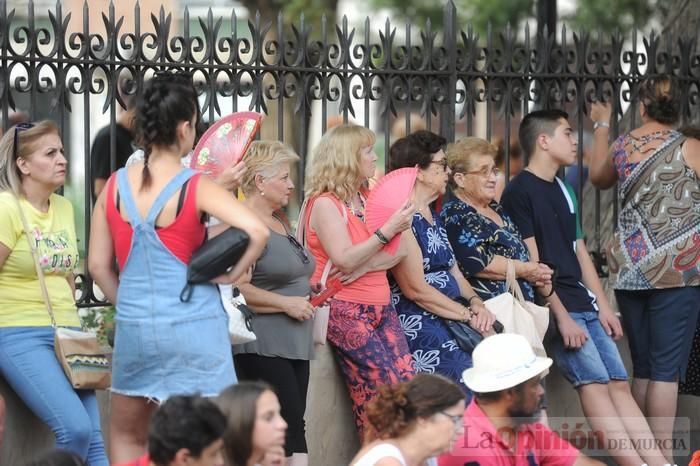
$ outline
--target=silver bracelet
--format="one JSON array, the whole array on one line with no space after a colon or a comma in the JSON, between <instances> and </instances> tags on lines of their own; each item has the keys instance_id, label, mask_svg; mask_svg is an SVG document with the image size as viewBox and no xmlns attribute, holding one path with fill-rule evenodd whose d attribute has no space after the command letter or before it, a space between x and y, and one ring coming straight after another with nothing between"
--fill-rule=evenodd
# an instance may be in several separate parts
<instances>
[{"instance_id":1,"label":"silver bracelet","mask_svg":"<svg viewBox=\"0 0 700 466\"><path fill-rule=\"evenodd\" d=\"M599 120L600 121L595 121L593 125L593 131L594 131L599 128L610 128L610 127L609 123L605 121Z\"/></svg>"}]
</instances>

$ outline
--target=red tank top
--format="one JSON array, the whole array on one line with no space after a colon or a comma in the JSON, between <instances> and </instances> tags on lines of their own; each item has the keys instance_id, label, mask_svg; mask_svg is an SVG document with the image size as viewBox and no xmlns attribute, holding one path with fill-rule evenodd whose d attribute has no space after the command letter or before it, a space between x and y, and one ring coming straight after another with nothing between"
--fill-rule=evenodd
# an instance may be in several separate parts
<instances>
[{"instance_id":1,"label":"red tank top","mask_svg":"<svg viewBox=\"0 0 700 466\"><path fill-rule=\"evenodd\" d=\"M201 221L199 213L196 207L196 190L201 174L193 175L187 183L185 197L181 209L173 222L164 227L156 229L157 235L168 250L185 264L188 264L192 254L203 242L206 234L206 227ZM116 171L107 182L106 216L113 240L113 245L120 270L124 267L130 251L133 232L131 224L123 220L115 202L116 176Z\"/></svg>"},{"instance_id":2,"label":"red tank top","mask_svg":"<svg viewBox=\"0 0 700 466\"><path fill-rule=\"evenodd\" d=\"M386 271L373 271L365 274L344 288L335 295L335 299L351 302L370 305L387 305L390 301L390 291ZM347 225L348 233L353 244L361 243L371 236L365 224L353 214L334 196L330 194L323 194L318 197L324 197L331 200L341 212L345 209L348 221ZM315 231L309 226L306 230L307 246L316 259L316 268L311 279L312 284L319 282L324 268L328 259L328 255L321 244Z\"/></svg>"}]
</instances>

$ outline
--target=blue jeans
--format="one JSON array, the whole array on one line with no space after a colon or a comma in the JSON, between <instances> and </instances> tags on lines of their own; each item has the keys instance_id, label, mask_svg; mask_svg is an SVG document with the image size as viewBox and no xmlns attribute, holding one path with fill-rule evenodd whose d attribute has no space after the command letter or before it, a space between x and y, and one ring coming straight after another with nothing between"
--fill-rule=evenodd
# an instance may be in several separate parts
<instances>
[{"instance_id":1,"label":"blue jeans","mask_svg":"<svg viewBox=\"0 0 700 466\"><path fill-rule=\"evenodd\" d=\"M49 426L56 438L56 447L74 452L86 460L89 466L109 466L104 447L97 403L94 390L75 390L68 381L56 357L54 350L54 335L52 327L1 327L0 332L0 372L8 383L34 414Z\"/></svg>"},{"instance_id":2,"label":"blue jeans","mask_svg":"<svg viewBox=\"0 0 700 466\"><path fill-rule=\"evenodd\" d=\"M562 337L558 336L552 345L554 359L565 377L574 387L594 383L607 383L612 380L627 380L627 373L615 342L611 337L607 335L598 317L598 313L593 311L585 312L570 312L569 316L584 330L588 338L582 347L577 349L565 348Z\"/></svg>"}]
</instances>

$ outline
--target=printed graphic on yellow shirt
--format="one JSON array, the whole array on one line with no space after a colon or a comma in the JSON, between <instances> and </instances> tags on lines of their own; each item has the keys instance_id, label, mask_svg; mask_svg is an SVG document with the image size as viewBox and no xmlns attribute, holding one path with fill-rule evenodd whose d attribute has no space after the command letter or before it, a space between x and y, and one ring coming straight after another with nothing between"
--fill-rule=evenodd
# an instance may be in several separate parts
<instances>
[{"instance_id":1,"label":"printed graphic on yellow shirt","mask_svg":"<svg viewBox=\"0 0 700 466\"><path fill-rule=\"evenodd\" d=\"M39 228L35 227L31 232L35 242L35 247L38 253L39 264L44 272L60 274L71 272L74 270L79 259L77 251L70 244L68 232L64 230L44 234Z\"/></svg>"}]
</instances>

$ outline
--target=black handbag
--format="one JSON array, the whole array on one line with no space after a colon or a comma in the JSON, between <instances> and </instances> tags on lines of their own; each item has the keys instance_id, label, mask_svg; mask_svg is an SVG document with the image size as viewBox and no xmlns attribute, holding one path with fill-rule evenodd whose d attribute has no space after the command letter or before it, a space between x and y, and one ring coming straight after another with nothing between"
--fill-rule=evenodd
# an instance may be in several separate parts
<instances>
[{"instance_id":1,"label":"black handbag","mask_svg":"<svg viewBox=\"0 0 700 466\"><path fill-rule=\"evenodd\" d=\"M452 334L458 345L461 349L469 354L471 354L476 346L484 339L483 335L471 327L468 323L459 321L445 319L444 321ZM492 327L496 333L502 333L504 329L503 324L496 320ZM468 307L469 303L461 296L455 299L455 300Z\"/></svg>"},{"instance_id":2,"label":"black handbag","mask_svg":"<svg viewBox=\"0 0 700 466\"><path fill-rule=\"evenodd\" d=\"M192 285L207 282L225 273L241 259L248 247L250 240L249 235L240 229L234 227L230 227L218 235L204 242L192 255L187 271L187 284L183 289L180 296L180 301L185 302L189 300L193 291Z\"/></svg>"}]
</instances>

